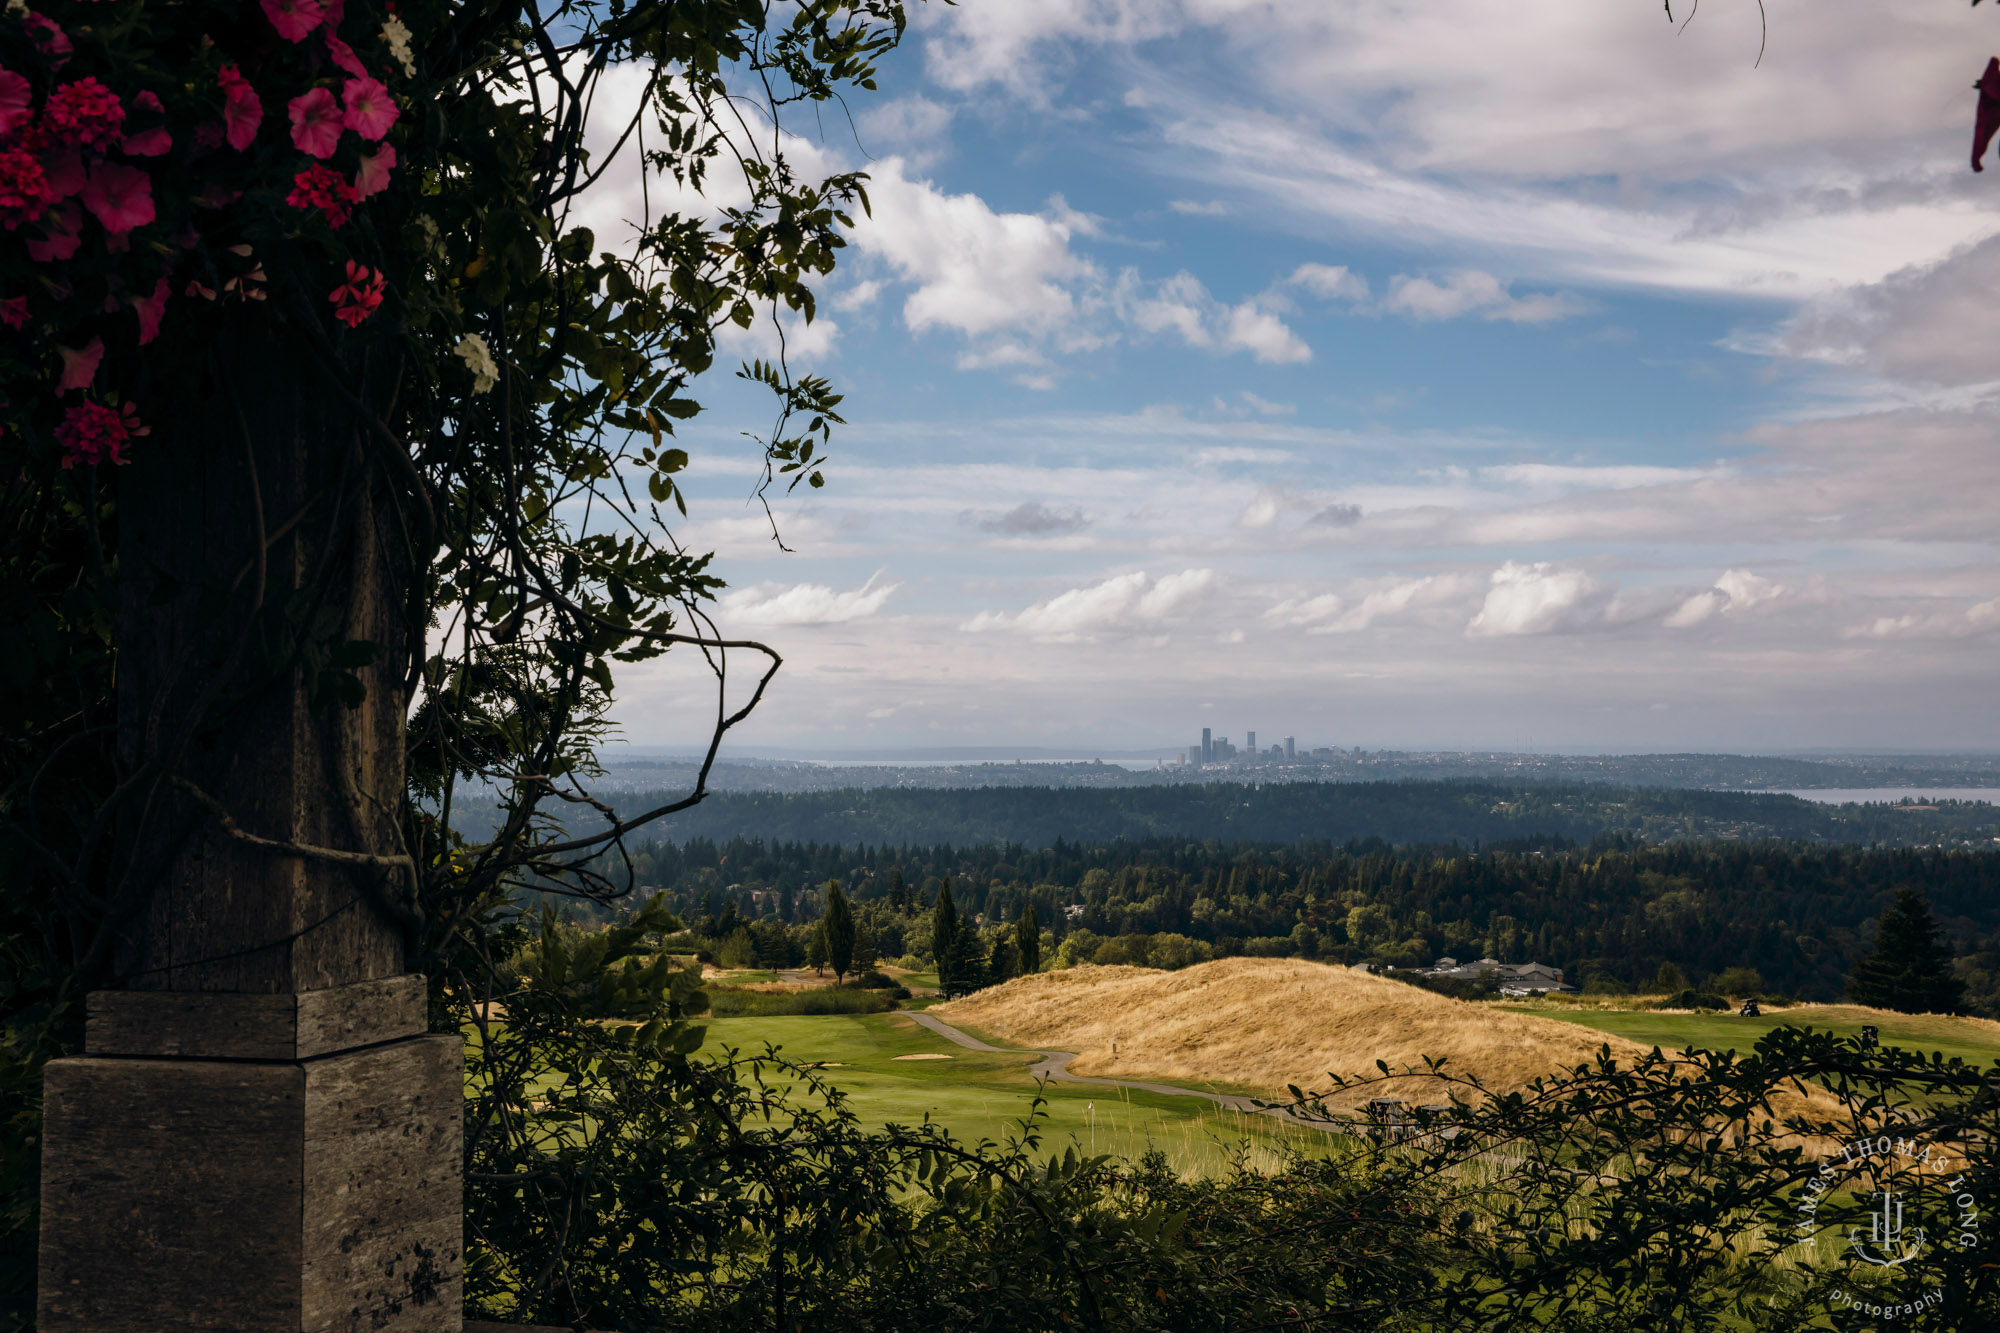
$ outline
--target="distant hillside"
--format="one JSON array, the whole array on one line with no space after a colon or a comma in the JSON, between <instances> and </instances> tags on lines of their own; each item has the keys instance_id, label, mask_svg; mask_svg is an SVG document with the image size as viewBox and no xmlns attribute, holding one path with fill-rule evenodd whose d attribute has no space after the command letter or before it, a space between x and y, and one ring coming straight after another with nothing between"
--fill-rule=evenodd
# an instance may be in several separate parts
<instances>
[{"instance_id":1,"label":"distant hillside","mask_svg":"<svg viewBox=\"0 0 2000 1333\"><path fill-rule=\"evenodd\" d=\"M874 789L795 793L717 793L695 808L648 826L636 836L677 841L747 837L783 842L910 845L1015 843L1031 847L1160 837L1257 843L1342 842L1375 837L1397 844L1468 844L1559 838L1580 842L1617 834L1655 843L1680 840L1785 841L1872 845L1991 845L2000 831L2000 809L1977 802L1920 807L1823 805L1784 795L1565 783L1468 780L1198 785L1083 790L1042 788ZM461 804L453 822L476 838L493 825L491 807ZM668 799L645 792L619 795L617 807L629 816Z\"/></svg>"},{"instance_id":2,"label":"distant hillside","mask_svg":"<svg viewBox=\"0 0 2000 1333\"><path fill-rule=\"evenodd\" d=\"M937 1016L1011 1043L1079 1053L1070 1070L1085 1076L1243 1086L1282 1101L1290 1084L1311 1092L1330 1089L1329 1075L1374 1075L1378 1059L1397 1073L1422 1066L1423 1057L1446 1058L1455 1073L1475 1077L1492 1092L1516 1091L1534 1079L1595 1060L1602 1048L1628 1067L1646 1052L1638 1043L1539 1016L1451 999L1396 981L1307 961L1237 958L1176 970L1086 966L1022 977L934 1008ZM1329 1097L1329 1104L1347 1110L1370 1097L1397 1096L1419 1105L1446 1100L1450 1088L1427 1074L1415 1074ZM1803 1099L1790 1093L1780 1114L1804 1109Z\"/></svg>"}]
</instances>

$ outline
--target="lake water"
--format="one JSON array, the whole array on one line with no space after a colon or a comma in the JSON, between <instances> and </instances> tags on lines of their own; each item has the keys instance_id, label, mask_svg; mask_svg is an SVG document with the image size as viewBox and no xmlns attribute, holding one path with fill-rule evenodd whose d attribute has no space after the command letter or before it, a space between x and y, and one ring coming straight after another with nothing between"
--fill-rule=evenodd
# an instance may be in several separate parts
<instances>
[{"instance_id":1,"label":"lake water","mask_svg":"<svg viewBox=\"0 0 2000 1333\"><path fill-rule=\"evenodd\" d=\"M1939 800L1975 801L1990 804L2000 804L2000 788L1908 787L1855 789L1794 789L1777 793L1793 795L1813 802L1835 804L1881 802L1899 802L1908 798L1924 802Z\"/></svg>"}]
</instances>

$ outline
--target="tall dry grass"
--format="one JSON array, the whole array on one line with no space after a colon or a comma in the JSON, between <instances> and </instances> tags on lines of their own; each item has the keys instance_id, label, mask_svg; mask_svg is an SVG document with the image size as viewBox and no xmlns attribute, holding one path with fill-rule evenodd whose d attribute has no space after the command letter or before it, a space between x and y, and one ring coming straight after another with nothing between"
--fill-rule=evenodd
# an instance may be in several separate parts
<instances>
[{"instance_id":1,"label":"tall dry grass","mask_svg":"<svg viewBox=\"0 0 2000 1333\"><path fill-rule=\"evenodd\" d=\"M1531 1014L1457 1000L1396 981L1302 960L1232 958L1170 972L1125 966L1083 966L1016 979L932 1009L939 1016L1012 1043L1078 1052L1071 1071L1089 1076L1219 1085L1282 1100L1290 1084L1314 1093L1331 1087L1327 1074L1376 1075L1378 1059L1397 1071L1422 1068L1423 1057L1446 1058L1451 1071L1475 1077L1491 1091L1505 1092L1596 1059L1605 1046L1622 1065L1636 1062L1650 1050L1626 1039ZM1417 1104L1444 1101L1450 1092L1442 1081L1420 1071L1328 1097L1329 1105L1350 1110L1369 1097L1398 1096Z\"/></svg>"}]
</instances>

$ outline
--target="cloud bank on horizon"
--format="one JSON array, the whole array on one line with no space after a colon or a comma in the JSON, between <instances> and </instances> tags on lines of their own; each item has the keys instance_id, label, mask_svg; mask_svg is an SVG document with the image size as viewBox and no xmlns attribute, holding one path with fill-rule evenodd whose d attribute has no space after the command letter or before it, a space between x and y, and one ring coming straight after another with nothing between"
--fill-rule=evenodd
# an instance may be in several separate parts
<instances>
[{"instance_id":1,"label":"cloud bank on horizon","mask_svg":"<svg viewBox=\"0 0 2000 1333\"><path fill-rule=\"evenodd\" d=\"M735 430L760 428L750 401L723 397L689 475L693 546L721 552L718 624L771 640L788 661L742 745L1173 744L1205 725L1318 744L2000 748L1991 677L2000 645L2000 372L1991 355L2000 300L2000 173L1967 171L1974 79L2000 41L2000 15L1959 5L1771 4L1763 62L1756 6L1711 4L1678 33L1644 0L1448 8L1239 0L964 0L916 9L912 39L884 75L885 100L786 148L801 165L865 164L872 202L812 327L786 326L787 351L850 392L827 490L778 507L789 555L772 546ZM619 717L634 742L683 742L709 713L691 672L648 667L631 675ZM777 332L760 324L732 350L768 355Z\"/></svg>"}]
</instances>

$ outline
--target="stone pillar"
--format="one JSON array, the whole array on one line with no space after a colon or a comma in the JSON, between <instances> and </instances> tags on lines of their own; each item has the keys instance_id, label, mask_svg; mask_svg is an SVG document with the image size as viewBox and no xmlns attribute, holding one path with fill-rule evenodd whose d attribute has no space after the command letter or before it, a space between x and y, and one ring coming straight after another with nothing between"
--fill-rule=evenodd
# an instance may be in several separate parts
<instances>
[{"instance_id":1,"label":"stone pillar","mask_svg":"<svg viewBox=\"0 0 2000 1333\"><path fill-rule=\"evenodd\" d=\"M406 976L292 995L96 992L90 998L86 1055L52 1062L45 1083L45 1144L39 1326L41 1333L362 1333L365 1329L455 1333L460 1324L462 1051L458 1037L425 1035L423 978Z\"/></svg>"},{"instance_id":2,"label":"stone pillar","mask_svg":"<svg viewBox=\"0 0 2000 1333\"><path fill-rule=\"evenodd\" d=\"M220 340L205 376L179 387L181 401L148 410L156 429L117 475L119 758L140 792L119 807L105 930L84 964L91 983L84 1055L52 1062L46 1077L39 1313L41 1333L302 1333L460 1329L462 1056L459 1037L426 1035L426 983L406 970L413 923L401 837L410 571L425 557L408 548L395 471L348 405L389 401L394 369L355 359L338 389L296 340L246 309L239 337Z\"/></svg>"}]
</instances>

